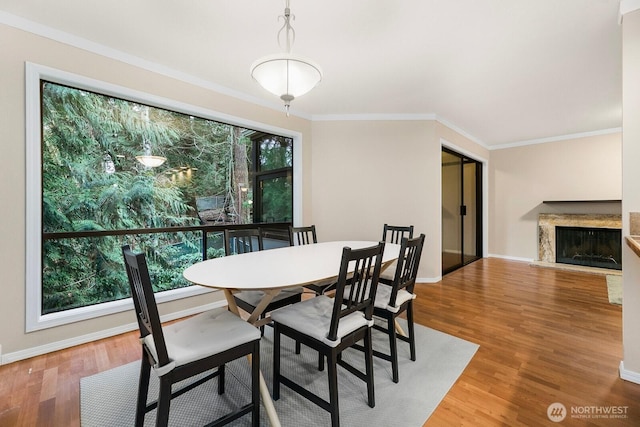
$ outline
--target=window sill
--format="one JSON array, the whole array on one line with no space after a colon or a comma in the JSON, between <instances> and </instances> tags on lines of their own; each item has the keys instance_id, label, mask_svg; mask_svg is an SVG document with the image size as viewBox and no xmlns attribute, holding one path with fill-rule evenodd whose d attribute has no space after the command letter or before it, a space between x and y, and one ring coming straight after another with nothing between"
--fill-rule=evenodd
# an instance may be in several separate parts
<instances>
[{"instance_id":1,"label":"window sill","mask_svg":"<svg viewBox=\"0 0 640 427\"><path fill-rule=\"evenodd\" d=\"M60 312L47 314L39 316L33 323L27 319L26 331L27 333L87 320L94 318L118 313L134 309L131 297L123 300L114 301L96 305L77 308ZM158 293L155 295L157 303L162 303L199 295L214 291L211 289L195 285Z\"/></svg>"}]
</instances>

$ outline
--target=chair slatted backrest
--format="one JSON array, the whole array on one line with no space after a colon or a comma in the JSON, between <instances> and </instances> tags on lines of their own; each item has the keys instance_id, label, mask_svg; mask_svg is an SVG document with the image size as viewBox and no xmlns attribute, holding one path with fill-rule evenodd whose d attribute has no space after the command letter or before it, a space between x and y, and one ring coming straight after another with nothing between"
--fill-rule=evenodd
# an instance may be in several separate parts
<instances>
[{"instance_id":1,"label":"chair slatted backrest","mask_svg":"<svg viewBox=\"0 0 640 427\"><path fill-rule=\"evenodd\" d=\"M225 239L225 254L228 255L239 254L259 251L263 250L263 238L259 228L244 228L242 229L225 229L224 233Z\"/></svg>"},{"instance_id":2,"label":"chair slatted backrest","mask_svg":"<svg viewBox=\"0 0 640 427\"><path fill-rule=\"evenodd\" d=\"M150 334L152 335L158 357L157 361L159 366L163 366L170 362L167 351L159 315L144 253L135 253L130 249L129 245L122 246L122 251L132 296L140 330L140 338L144 338Z\"/></svg>"},{"instance_id":3,"label":"chair slatted backrest","mask_svg":"<svg viewBox=\"0 0 640 427\"><path fill-rule=\"evenodd\" d=\"M383 231L383 235L382 240L388 243L400 244L403 237L413 238L413 225L407 226L395 226L384 224Z\"/></svg>"},{"instance_id":4,"label":"chair slatted backrest","mask_svg":"<svg viewBox=\"0 0 640 427\"><path fill-rule=\"evenodd\" d=\"M317 238L315 224L310 226L298 227L289 226L289 235L290 245L293 246L305 245L313 243L317 243Z\"/></svg>"},{"instance_id":5,"label":"chair slatted backrest","mask_svg":"<svg viewBox=\"0 0 640 427\"><path fill-rule=\"evenodd\" d=\"M425 239L425 235L421 234L419 237L411 239L404 237L401 242L401 247L398 260L389 303L390 306L395 306L397 294L399 290L404 289L413 294L413 289L415 284Z\"/></svg>"},{"instance_id":6,"label":"chair slatted backrest","mask_svg":"<svg viewBox=\"0 0 640 427\"><path fill-rule=\"evenodd\" d=\"M352 249L348 247L343 248L341 263L334 300L334 304L328 339L336 341L339 322L340 318L356 311L362 311L367 320L371 320L381 266L385 243L381 241L378 245L367 248L357 249ZM344 295L346 286L349 286L348 294ZM350 274L350 265L356 267Z\"/></svg>"}]
</instances>

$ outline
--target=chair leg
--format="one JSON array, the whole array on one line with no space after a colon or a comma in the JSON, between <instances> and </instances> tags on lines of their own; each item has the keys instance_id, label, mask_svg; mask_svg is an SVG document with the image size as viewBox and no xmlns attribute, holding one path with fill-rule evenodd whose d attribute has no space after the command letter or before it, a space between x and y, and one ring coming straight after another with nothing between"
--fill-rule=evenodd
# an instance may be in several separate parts
<instances>
[{"instance_id":1,"label":"chair leg","mask_svg":"<svg viewBox=\"0 0 640 427\"><path fill-rule=\"evenodd\" d=\"M260 349L259 342L256 342L254 346L252 357L252 381L251 385L252 389L252 427L259 427L260 419L260 387L259 383L260 379Z\"/></svg>"},{"instance_id":2,"label":"chair leg","mask_svg":"<svg viewBox=\"0 0 640 427\"><path fill-rule=\"evenodd\" d=\"M329 397L331 420L331 427L339 427L339 414L338 393L337 370L337 357L336 352L332 351L327 354L327 365L329 388Z\"/></svg>"},{"instance_id":3,"label":"chair leg","mask_svg":"<svg viewBox=\"0 0 640 427\"><path fill-rule=\"evenodd\" d=\"M366 332L364 340L365 350L365 360L366 378L368 398L368 403L371 408L375 407L374 381L373 362L373 358L372 337L371 328L369 327Z\"/></svg>"},{"instance_id":4,"label":"chair leg","mask_svg":"<svg viewBox=\"0 0 640 427\"><path fill-rule=\"evenodd\" d=\"M160 389L159 393L157 410L156 427L166 427L168 424L169 414L171 399L171 383L167 377L165 376L160 378Z\"/></svg>"},{"instance_id":5,"label":"chair leg","mask_svg":"<svg viewBox=\"0 0 640 427\"><path fill-rule=\"evenodd\" d=\"M410 357L412 361L416 361L416 351L415 336L413 316L413 306L412 302L410 302L407 309L407 323L408 335L410 342Z\"/></svg>"},{"instance_id":6,"label":"chair leg","mask_svg":"<svg viewBox=\"0 0 640 427\"><path fill-rule=\"evenodd\" d=\"M295 354L300 354L301 352L301 345L300 341L296 341L295 344Z\"/></svg>"},{"instance_id":7,"label":"chair leg","mask_svg":"<svg viewBox=\"0 0 640 427\"><path fill-rule=\"evenodd\" d=\"M323 354L319 352L318 355L318 371L323 371L324 369L324 358Z\"/></svg>"},{"instance_id":8,"label":"chair leg","mask_svg":"<svg viewBox=\"0 0 640 427\"><path fill-rule=\"evenodd\" d=\"M224 394L225 390L225 377L226 369L224 364L223 364L218 367L219 376L218 374L218 394L220 395Z\"/></svg>"},{"instance_id":9,"label":"chair leg","mask_svg":"<svg viewBox=\"0 0 640 427\"><path fill-rule=\"evenodd\" d=\"M146 405L148 394L149 380L151 367L144 350L143 351L141 363L137 403L135 425L137 427L143 427L146 411Z\"/></svg>"},{"instance_id":10,"label":"chair leg","mask_svg":"<svg viewBox=\"0 0 640 427\"><path fill-rule=\"evenodd\" d=\"M387 323L390 351L390 355L392 366L392 379L395 384L399 382L398 362L397 339L396 335L395 322L393 316L389 316L387 319Z\"/></svg>"},{"instance_id":11,"label":"chair leg","mask_svg":"<svg viewBox=\"0 0 640 427\"><path fill-rule=\"evenodd\" d=\"M278 400L280 396L280 343L281 339L280 334L280 329L277 323L274 322L274 333L273 356L273 400Z\"/></svg>"}]
</instances>

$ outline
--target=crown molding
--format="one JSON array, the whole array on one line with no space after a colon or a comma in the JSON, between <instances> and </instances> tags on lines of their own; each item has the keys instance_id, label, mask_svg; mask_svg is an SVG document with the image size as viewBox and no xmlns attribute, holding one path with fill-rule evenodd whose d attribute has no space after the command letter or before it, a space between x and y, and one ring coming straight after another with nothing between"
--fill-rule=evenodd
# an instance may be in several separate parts
<instances>
[{"instance_id":1,"label":"crown molding","mask_svg":"<svg viewBox=\"0 0 640 427\"><path fill-rule=\"evenodd\" d=\"M438 122L468 139L486 149L488 150L492 149L485 142L477 138L458 126L444 118L440 116L437 116L436 119Z\"/></svg>"},{"instance_id":2,"label":"crown molding","mask_svg":"<svg viewBox=\"0 0 640 427\"><path fill-rule=\"evenodd\" d=\"M437 118L435 114L409 114L377 113L368 114L337 114L315 115L311 117L311 121L413 121L432 120L436 120Z\"/></svg>"},{"instance_id":3,"label":"crown molding","mask_svg":"<svg viewBox=\"0 0 640 427\"><path fill-rule=\"evenodd\" d=\"M436 121L486 149L491 149L484 142L469 133L463 129L444 118L436 114L430 113L426 114L352 114L316 115L312 116L312 121L318 122L327 121Z\"/></svg>"},{"instance_id":4,"label":"crown molding","mask_svg":"<svg viewBox=\"0 0 640 427\"><path fill-rule=\"evenodd\" d=\"M58 42L109 58L206 89L257 105L276 110L283 109L279 103L269 102L246 94L176 70L154 62L145 60L118 50L85 39L8 13L0 11L0 23ZM291 110L290 115L313 121L383 121L387 120L398 121L435 120L486 148L485 144L465 131L435 114L357 114L335 115L311 115Z\"/></svg>"},{"instance_id":5,"label":"crown molding","mask_svg":"<svg viewBox=\"0 0 640 427\"><path fill-rule=\"evenodd\" d=\"M618 18L618 23L622 25L623 17L624 15L629 13L640 9L640 0L621 0L620 3Z\"/></svg>"},{"instance_id":6,"label":"crown molding","mask_svg":"<svg viewBox=\"0 0 640 427\"><path fill-rule=\"evenodd\" d=\"M0 23L21 30L64 44L112 59L155 73L250 103L274 110L281 111L282 107L279 103L267 101L247 94L171 68L109 47L17 16L0 10ZM414 114L343 114L313 115L291 110L290 115L312 121L409 121L432 120L440 123L486 149L491 150L569 139L600 134L619 132L619 128L582 134L569 135L510 143L501 145L489 145L446 119L434 113ZM620 21L624 14L640 9L640 0L620 0Z\"/></svg>"},{"instance_id":7,"label":"crown molding","mask_svg":"<svg viewBox=\"0 0 640 427\"><path fill-rule=\"evenodd\" d=\"M496 150L531 145L575 139L617 133L621 133L623 128L612 128L610 129L606 129L595 131L571 134L551 137L528 140L504 144L492 146L491 145L490 150Z\"/></svg>"},{"instance_id":8,"label":"crown molding","mask_svg":"<svg viewBox=\"0 0 640 427\"><path fill-rule=\"evenodd\" d=\"M275 102L269 102L247 94L174 69L109 47L26 19L4 12L0 10L0 23L20 30L108 58L112 59L155 73L209 90L250 103L272 109L282 111L282 105ZM310 115L291 110L290 115L311 120Z\"/></svg>"}]
</instances>

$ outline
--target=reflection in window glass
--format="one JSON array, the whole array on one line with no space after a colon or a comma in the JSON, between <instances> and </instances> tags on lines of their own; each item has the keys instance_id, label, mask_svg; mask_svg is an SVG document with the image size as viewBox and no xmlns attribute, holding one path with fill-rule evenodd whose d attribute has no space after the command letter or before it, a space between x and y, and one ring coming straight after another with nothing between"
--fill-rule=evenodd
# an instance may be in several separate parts
<instances>
[{"instance_id":1,"label":"reflection in window glass","mask_svg":"<svg viewBox=\"0 0 640 427\"><path fill-rule=\"evenodd\" d=\"M255 162L265 169L292 168L292 142L290 138L273 135L46 81L41 81L42 143L42 314L51 313L128 297L128 286L122 264L121 245L128 244L147 253L154 286L161 291L187 286L181 275L183 268L202 258L201 237L191 233L173 233L96 237L49 238L46 233L147 229L204 224L228 225L253 222ZM285 185L269 183L264 193L270 219L292 221L291 172ZM209 239L208 257L222 256L221 239ZM257 155L257 162L250 161Z\"/></svg>"},{"instance_id":2,"label":"reflection in window glass","mask_svg":"<svg viewBox=\"0 0 640 427\"><path fill-rule=\"evenodd\" d=\"M260 170L265 171L289 167L292 167L293 160L292 139L273 135L269 135L259 141L260 159Z\"/></svg>"},{"instance_id":3,"label":"reflection in window glass","mask_svg":"<svg viewBox=\"0 0 640 427\"><path fill-rule=\"evenodd\" d=\"M262 215L261 222L290 222L292 219L291 215L292 209L292 188L291 175L281 176L271 178L265 178L260 181L261 195L261 213Z\"/></svg>"}]
</instances>

